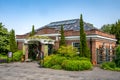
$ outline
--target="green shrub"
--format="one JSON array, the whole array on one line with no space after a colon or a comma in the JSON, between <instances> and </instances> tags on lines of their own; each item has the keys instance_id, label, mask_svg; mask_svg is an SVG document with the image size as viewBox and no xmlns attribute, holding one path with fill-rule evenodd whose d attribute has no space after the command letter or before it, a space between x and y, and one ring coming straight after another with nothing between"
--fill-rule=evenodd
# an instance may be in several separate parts
<instances>
[{"instance_id":1,"label":"green shrub","mask_svg":"<svg viewBox=\"0 0 120 80\"><path fill-rule=\"evenodd\" d=\"M23 54L24 53L20 50L14 53L13 54L13 61L20 61Z\"/></svg>"},{"instance_id":2,"label":"green shrub","mask_svg":"<svg viewBox=\"0 0 120 80\"><path fill-rule=\"evenodd\" d=\"M63 56L68 57L72 57L76 55L77 55L77 49L71 46L61 46L58 50L57 52Z\"/></svg>"},{"instance_id":3,"label":"green shrub","mask_svg":"<svg viewBox=\"0 0 120 80\"><path fill-rule=\"evenodd\" d=\"M13 57L9 58L8 57L8 62L21 61L21 58L23 54L22 50L20 50L16 51L14 54L13 52Z\"/></svg>"},{"instance_id":4,"label":"green shrub","mask_svg":"<svg viewBox=\"0 0 120 80\"><path fill-rule=\"evenodd\" d=\"M61 65L64 60L66 60L66 57L64 57L57 55L53 55L45 57L44 62L44 67L50 68L51 67L57 65Z\"/></svg>"},{"instance_id":5,"label":"green shrub","mask_svg":"<svg viewBox=\"0 0 120 80\"><path fill-rule=\"evenodd\" d=\"M77 60L64 60L62 64L63 69L73 71L83 70L87 70L92 68L92 65L90 61L86 61L82 60L83 61Z\"/></svg>"},{"instance_id":6,"label":"green shrub","mask_svg":"<svg viewBox=\"0 0 120 80\"><path fill-rule=\"evenodd\" d=\"M49 55L51 56L46 56L44 59L44 65L43 63L44 67L49 68L53 65L50 64L50 61L53 55Z\"/></svg>"},{"instance_id":7,"label":"green shrub","mask_svg":"<svg viewBox=\"0 0 120 80\"><path fill-rule=\"evenodd\" d=\"M24 53L20 50L18 51L14 53L13 52L13 57L9 58L8 55L0 55L0 58L3 59L8 59L8 62L16 61L20 61L23 54Z\"/></svg>"},{"instance_id":8,"label":"green shrub","mask_svg":"<svg viewBox=\"0 0 120 80\"><path fill-rule=\"evenodd\" d=\"M116 49L116 55L115 62L117 67L120 67L120 44Z\"/></svg>"},{"instance_id":9,"label":"green shrub","mask_svg":"<svg viewBox=\"0 0 120 80\"><path fill-rule=\"evenodd\" d=\"M50 68L55 69L59 70L62 69L61 65L55 65Z\"/></svg>"},{"instance_id":10,"label":"green shrub","mask_svg":"<svg viewBox=\"0 0 120 80\"><path fill-rule=\"evenodd\" d=\"M64 60L66 60L66 58L61 56L56 55L52 56L52 57L50 62L52 66L55 65L61 65Z\"/></svg>"},{"instance_id":11,"label":"green shrub","mask_svg":"<svg viewBox=\"0 0 120 80\"><path fill-rule=\"evenodd\" d=\"M0 59L7 59L7 55L0 54Z\"/></svg>"},{"instance_id":12,"label":"green shrub","mask_svg":"<svg viewBox=\"0 0 120 80\"><path fill-rule=\"evenodd\" d=\"M80 60L89 61L91 60L88 58L76 56L70 59L75 60L79 60L82 61Z\"/></svg>"},{"instance_id":13,"label":"green shrub","mask_svg":"<svg viewBox=\"0 0 120 80\"><path fill-rule=\"evenodd\" d=\"M113 62L104 62L103 64L102 62L101 68L103 69L112 70L116 68L116 64Z\"/></svg>"},{"instance_id":14,"label":"green shrub","mask_svg":"<svg viewBox=\"0 0 120 80\"><path fill-rule=\"evenodd\" d=\"M116 71L120 71L120 68L115 67L117 68L113 69Z\"/></svg>"}]
</instances>

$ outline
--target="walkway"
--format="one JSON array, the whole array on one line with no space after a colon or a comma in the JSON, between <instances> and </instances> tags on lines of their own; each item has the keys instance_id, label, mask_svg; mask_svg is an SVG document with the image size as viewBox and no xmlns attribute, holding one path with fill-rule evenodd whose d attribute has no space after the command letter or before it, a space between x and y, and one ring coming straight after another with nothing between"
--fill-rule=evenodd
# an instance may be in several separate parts
<instances>
[{"instance_id":1,"label":"walkway","mask_svg":"<svg viewBox=\"0 0 120 80\"><path fill-rule=\"evenodd\" d=\"M0 80L120 80L120 72L109 71L100 69L97 67L96 66L93 70L89 71L72 71L56 70L43 68L39 68L39 66L36 62L24 63L16 62L18 63L13 63L5 64L7 63L3 64L0 64Z\"/></svg>"}]
</instances>

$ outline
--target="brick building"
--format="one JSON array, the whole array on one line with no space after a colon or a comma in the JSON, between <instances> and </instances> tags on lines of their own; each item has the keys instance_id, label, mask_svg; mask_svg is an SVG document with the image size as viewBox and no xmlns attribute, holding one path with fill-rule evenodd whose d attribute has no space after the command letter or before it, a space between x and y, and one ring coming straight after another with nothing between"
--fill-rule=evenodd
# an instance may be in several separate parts
<instances>
[{"instance_id":1,"label":"brick building","mask_svg":"<svg viewBox=\"0 0 120 80\"><path fill-rule=\"evenodd\" d=\"M48 39L49 38L42 39L36 38L38 39L28 39L29 35L29 33L27 33L23 35L18 35L16 36L18 47L18 49L23 49L24 45L30 41L35 40L39 41L42 47L38 48L42 51L46 54L46 55L51 53L50 49L57 49L59 48L60 32L60 28L62 24L64 27L64 33L66 41L67 46L68 45L71 45L77 48L79 48L79 19L74 19L72 20L67 20L63 21L53 22L40 28L36 30L35 36L46 36L50 38ZM91 59L93 64L98 64L102 61L111 61L113 57L114 53L114 51L113 51L116 44L116 40L114 35L112 35L105 33L94 27L93 26L93 25L89 23L85 23L84 21L84 29L86 33L88 47L90 48L91 54ZM29 55L28 48L29 47L25 48L24 52L25 56L27 52L27 55L26 59L29 58L28 55Z\"/></svg>"}]
</instances>

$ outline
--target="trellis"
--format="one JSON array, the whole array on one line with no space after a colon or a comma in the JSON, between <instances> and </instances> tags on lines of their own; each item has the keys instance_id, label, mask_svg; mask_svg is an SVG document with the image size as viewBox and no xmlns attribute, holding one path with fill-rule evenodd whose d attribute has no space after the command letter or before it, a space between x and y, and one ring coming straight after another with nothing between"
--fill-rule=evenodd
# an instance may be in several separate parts
<instances>
[{"instance_id":1,"label":"trellis","mask_svg":"<svg viewBox=\"0 0 120 80\"><path fill-rule=\"evenodd\" d=\"M96 49L97 60L97 64L98 64L108 61L112 61L115 57L115 48L113 47L106 47L106 48L103 46Z\"/></svg>"}]
</instances>

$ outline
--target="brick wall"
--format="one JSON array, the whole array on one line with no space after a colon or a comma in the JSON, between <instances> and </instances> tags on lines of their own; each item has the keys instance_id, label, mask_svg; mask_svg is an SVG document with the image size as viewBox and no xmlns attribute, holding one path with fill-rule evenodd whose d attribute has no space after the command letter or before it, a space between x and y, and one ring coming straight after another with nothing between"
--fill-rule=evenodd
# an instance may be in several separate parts
<instances>
[{"instance_id":1,"label":"brick wall","mask_svg":"<svg viewBox=\"0 0 120 80\"><path fill-rule=\"evenodd\" d=\"M96 48L99 48L101 44L102 46L104 42L105 44L105 46L108 47L111 45L113 47L117 46L115 45L116 43L111 41L105 40L96 40Z\"/></svg>"},{"instance_id":2,"label":"brick wall","mask_svg":"<svg viewBox=\"0 0 120 80\"><path fill-rule=\"evenodd\" d=\"M87 36L88 35L95 34L106 37L115 39L115 36L101 31L96 29L91 29L93 30L86 31Z\"/></svg>"},{"instance_id":3,"label":"brick wall","mask_svg":"<svg viewBox=\"0 0 120 80\"><path fill-rule=\"evenodd\" d=\"M24 49L23 48L23 42L17 42L18 48L20 50Z\"/></svg>"},{"instance_id":4,"label":"brick wall","mask_svg":"<svg viewBox=\"0 0 120 80\"><path fill-rule=\"evenodd\" d=\"M37 35L42 34L47 34L58 33L58 32L59 31L54 28L50 28L46 27L44 28L43 28L36 32Z\"/></svg>"},{"instance_id":5,"label":"brick wall","mask_svg":"<svg viewBox=\"0 0 120 80\"><path fill-rule=\"evenodd\" d=\"M26 35L16 35L17 40L18 39L22 39L26 38Z\"/></svg>"}]
</instances>

